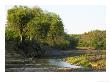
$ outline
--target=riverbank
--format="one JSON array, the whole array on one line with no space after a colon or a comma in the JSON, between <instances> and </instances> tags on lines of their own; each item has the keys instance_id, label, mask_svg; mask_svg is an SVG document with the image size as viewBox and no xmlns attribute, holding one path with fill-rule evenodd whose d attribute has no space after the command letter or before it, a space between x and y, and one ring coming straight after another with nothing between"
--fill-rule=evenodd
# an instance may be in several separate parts
<instances>
[{"instance_id":1,"label":"riverbank","mask_svg":"<svg viewBox=\"0 0 110 82\"><path fill-rule=\"evenodd\" d=\"M101 55L102 54L106 54L106 50L100 50L100 54L98 51L99 50L90 50L76 49L72 49L70 50L48 50L46 51L44 56L48 56L46 57L51 56L63 56L61 57L66 56L78 56L84 54L94 54L95 55L96 54Z\"/></svg>"},{"instance_id":2,"label":"riverbank","mask_svg":"<svg viewBox=\"0 0 110 82\"><path fill-rule=\"evenodd\" d=\"M49 50L39 58L25 58L25 62L24 59L20 54L19 54L14 51L12 52L10 52L6 50L5 61L5 71L8 72L95 72L93 71L100 72L105 72L106 70L106 52L105 50L101 50L99 54L97 51L98 50L81 50L77 49L75 50ZM65 65L63 64L66 62L67 63L71 65L79 66L81 66L84 68L71 68L71 66L70 67L66 67L67 64ZM53 64L48 61L52 60L54 60L52 59L56 60L54 62L52 61L53 63ZM97 65L93 69L92 65ZM62 65L64 65L64 66L62 68ZM64 62L64 63L63 63L60 62ZM102 68L99 68L100 67Z\"/></svg>"},{"instance_id":3,"label":"riverbank","mask_svg":"<svg viewBox=\"0 0 110 82\"><path fill-rule=\"evenodd\" d=\"M86 54L78 56L68 57L64 58L64 59L66 62L71 64L72 65L80 65L84 67L84 68L88 68L98 71L106 71L106 55L105 54L99 55L89 54Z\"/></svg>"}]
</instances>

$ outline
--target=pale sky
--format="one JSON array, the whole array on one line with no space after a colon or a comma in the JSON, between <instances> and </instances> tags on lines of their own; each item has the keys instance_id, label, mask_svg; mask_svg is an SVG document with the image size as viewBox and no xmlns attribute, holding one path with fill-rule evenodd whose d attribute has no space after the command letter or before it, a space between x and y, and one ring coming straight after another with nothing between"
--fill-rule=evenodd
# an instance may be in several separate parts
<instances>
[{"instance_id":1,"label":"pale sky","mask_svg":"<svg viewBox=\"0 0 110 82\"><path fill-rule=\"evenodd\" d=\"M59 16L60 14L60 16L63 21L65 32L69 33L70 34L78 34L86 32L93 30L99 29L100 30L106 30L105 19L105 14L106 16L105 10L105 6L87 5L55 5L57 6L53 5L45 5L45 6L43 5L39 6L41 5L37 5L44 10L47 10L48 11L57 13ZM8 6L7 6L6 10L10 7ZM34 4L33 6L35 6Z\"/></svg>"}]
</instances>

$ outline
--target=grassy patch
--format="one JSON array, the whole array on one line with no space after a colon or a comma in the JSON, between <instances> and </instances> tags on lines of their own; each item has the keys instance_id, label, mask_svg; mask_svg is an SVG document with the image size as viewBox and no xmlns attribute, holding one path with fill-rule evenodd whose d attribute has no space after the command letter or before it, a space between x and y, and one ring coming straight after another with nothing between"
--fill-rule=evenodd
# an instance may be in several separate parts
<instances>
[{"instance_id":1,"label":"grassy patch","mask_svg":"<svg viewBox=\"0 0 110 82\"><path fill-rule=\"evenodd\" d=\"M68 63L76 65L80 65L84 67L85 68L90 68L96 70L106 70L106 55L105 54L101 55L88 54L84 54L84 55L77 56L64 58L64 61L68 62Z\"/></svg>"}]
</instances>

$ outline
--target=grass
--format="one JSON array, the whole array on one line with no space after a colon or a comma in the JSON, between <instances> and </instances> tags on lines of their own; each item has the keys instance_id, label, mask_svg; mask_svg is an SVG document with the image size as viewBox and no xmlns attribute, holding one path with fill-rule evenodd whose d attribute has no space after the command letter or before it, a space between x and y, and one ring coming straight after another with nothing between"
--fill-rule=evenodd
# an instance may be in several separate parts
<instances>
[{"instance_id":1,"label":"grass","mask_svg":"<svg viewBox=\"0 0 110 82\"><path fill-rule=\"evenodd\" d=\"M80 66L83 66L85 68L89 68L95 70L99 70L97 71L102 70L106 70L106 55L105 54L101 55L87 54L83 54L83 55L71 57L64 58L64 61L68 62L68 63Z\"/></svg>"}]
</instances>

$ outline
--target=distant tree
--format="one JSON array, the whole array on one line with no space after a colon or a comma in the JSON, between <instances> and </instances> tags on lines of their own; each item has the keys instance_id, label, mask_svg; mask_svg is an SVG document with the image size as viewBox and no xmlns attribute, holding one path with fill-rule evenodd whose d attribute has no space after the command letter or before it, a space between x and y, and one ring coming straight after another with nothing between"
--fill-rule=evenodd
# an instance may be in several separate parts
<instances>
[{"instance_id":1,"label":"distant tree","mask_svg":"<svg viewBox=\"0 0 110 82\"><path fill-rule=\"evenodd\" d=\"M66 33L65 38L69 43L67 47L67 48L71 48L72 49L77 47L78 45L80 35L72 34L67 34Z\"/></svg>"},{"instance_id":2,"label":"distant tree","mask_svg":"<svg viewBox=\"0 0 110 82\"><path fill-rule=\"evenodd\" d=\"M94 39L92 40L92 44L95 48L96 49L105 49L106 43L106 36L105 31L96 31Z\"/></svg>"},{"instance_id":3,"label":"distant tree","mask_svg":"<svg viewBox=\"0 0 110 82\"><path fill-rule=\"evenodd\" d=\"M92 47L96 49L106 49L106 31L95 30L87 33L82 34L80 38L79 39L79 46L82 47Z\"/></svg>"}]
</instances>

